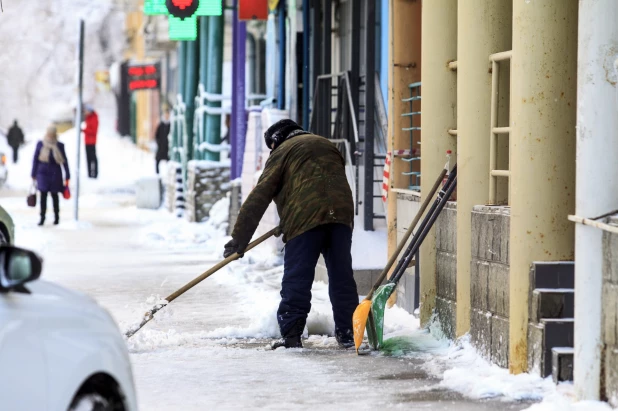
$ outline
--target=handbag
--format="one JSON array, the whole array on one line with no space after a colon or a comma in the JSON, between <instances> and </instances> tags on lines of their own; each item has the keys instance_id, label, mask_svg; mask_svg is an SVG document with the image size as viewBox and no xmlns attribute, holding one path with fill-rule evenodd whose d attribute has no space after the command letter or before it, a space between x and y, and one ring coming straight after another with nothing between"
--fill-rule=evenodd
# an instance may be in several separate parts
<instances>
[{"instance_id":1,"label":"handbag","mask_svg":"<svg viewBox=\"0 0 618 411\"><path fill-rule=\"evenodd\" d=\"M70 189L68 185L65 185L63 192L63 198L69 200L71 196Z\"/></svg>"},{"instance_id":2,"label":"handbag","mask_svg":"<svg viewBox=\"0 0 618 411\"><path fill-rule=\"evenodd\" d=\"M37 198L36 193L36 188L34 184L31 187L29 194L27 197L27 205L30 207L36 207Z\"/></svg>"}]
</instances>

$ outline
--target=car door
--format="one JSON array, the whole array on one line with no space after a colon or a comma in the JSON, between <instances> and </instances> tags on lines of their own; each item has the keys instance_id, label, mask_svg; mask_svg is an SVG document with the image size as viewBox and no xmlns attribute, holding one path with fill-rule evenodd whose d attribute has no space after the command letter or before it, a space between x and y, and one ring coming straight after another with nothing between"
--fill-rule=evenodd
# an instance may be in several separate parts
<instances>
[{"instance_id":1,"label":"car door","mask_svg":"<svg viewBox=\"0 0 618 411\"><path fill-rule=\"evenodd\" d=\"M47 378L41 340L39 331L40 327L39 320L43 308L34 295L23 292L10 291L0 293L0 409L13 410L48 410L47 403Z\"/></svg>"}]
</instances>

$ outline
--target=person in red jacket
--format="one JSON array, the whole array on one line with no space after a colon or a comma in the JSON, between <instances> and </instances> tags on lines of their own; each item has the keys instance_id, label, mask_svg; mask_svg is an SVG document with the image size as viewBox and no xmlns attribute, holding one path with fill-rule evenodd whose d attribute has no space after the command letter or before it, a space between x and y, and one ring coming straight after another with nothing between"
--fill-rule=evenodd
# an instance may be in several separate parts
<instances>
[{"instance_id":1,"label":"person in red jacket","mask_svg":"<svg viewBox=\"0 0 618 411\"><path fill-rule=\"evenodd\" d=\"M84 115L85 119L82 125L82 133L84 137L86 152L88 174L90 178L98 178L98 162L96 154L96 147L98 127L99 123L97 114L91 105L85 105L84 110Z\"/></svg>"}]
</instances>

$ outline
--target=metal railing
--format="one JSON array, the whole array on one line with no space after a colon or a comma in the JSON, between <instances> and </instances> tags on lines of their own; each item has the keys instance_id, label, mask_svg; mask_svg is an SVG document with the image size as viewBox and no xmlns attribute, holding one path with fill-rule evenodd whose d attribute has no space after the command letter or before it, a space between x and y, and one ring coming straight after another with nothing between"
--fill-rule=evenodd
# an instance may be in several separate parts
<instances>
[{"instance_id":1,"label":"metal railing","mask_svg":"<svg viewBox=\"0 0 618 411\"><path fill-rule=\"evenodd\" d=\"M400 156L403 161L410 163L410 171L401 173L405 176L409 176L409 180L408 189L416 191L420 191L420 182L421 178L420 165L421 157L419 153L417 156L418 150L414 148L414 141L415 133L421 133L421 126L415 126L415 119L420 118L421 114L420 108L414 109L415 102L421 102L421 81L407 85L410 91L410 97L402 99L403 103L409 102L409 112L403 113L400 116L409 118L409 127L403 127L402 131L409 132L410 141L409 145L410 149L409 152L405 150L396 150L395 155L396 157L398 152L406 153ZM418 171L414 171L415 162L418 162ZM418 136L418 144L421 145L420 136Z\"/></svg>"},{"instance_id":2,"label":"metal railing","mask_svg":"<svg viewBox=\"0 0 618 411\"><path fill-rule=\"evenodd\" d=\"M231 107L213 107L207 103L223 102L229 99L219 94L214 94L206 92L203 85L199 83L198 90L198 94L195 98L195 111L193 127L194 135L194 158L201 160L209 157L206 153L219 153L222 151L229 151L230 146L226 144L216 144L208 143L206 135L206 115L212 115L219 116L227 114L231 114Z\"/></svg>"},{"instance_id":3,"label":"metal railing","mask_svg":"<svg viewBox=\"0 0 618 411\"><path fill-rule=\"evenodd\" d=\"M382 126L387 124L385 119L386 111L380 95L376 93L376 104L374 104L377 119L372 126L377 128L378 138L374 140L374 155L370 162L373 166L364 173L371 173L374 187L371 199L360 195L360 169L364 152L364 139L360 134L360 125L363 121L357 113L362 110L355 109L350 78L350 73L346 71L340 73L320 75L317 77L309 123L309 131L315 134L323 136L337 144L346 161L347 168L346 172L354 193L355 209L357 216L359 211L359 205L377 198L381 198L381 179L385 162L386 133ZM376 214L372 207L373 219L380 219L385 218L385 214ZM348 170L354 170L353 177Z\"/></svg>"},{"instance_id":4,"label":"metal railing","mask_svg":"<svg viewBox=\"0 0 618 411\"><path fill-rule=\"evenodd\" d=\"M510 180L510 170L500 170L496 169L497 165L497 140L499 135L506 135L510 136L511 127L498 127L499 79L499 63L505 61L510 61L512 57L512 51L506 51L504 52L496 53L489 56L489 59L492 65L491 107L490 124L490 158L489 171L490 175L489 186L489 204L496 204L497 200L497 178L506 178ZM511 191L508 187L508 204L510 204L510 199Z\"/></svg>"}]
</instances>

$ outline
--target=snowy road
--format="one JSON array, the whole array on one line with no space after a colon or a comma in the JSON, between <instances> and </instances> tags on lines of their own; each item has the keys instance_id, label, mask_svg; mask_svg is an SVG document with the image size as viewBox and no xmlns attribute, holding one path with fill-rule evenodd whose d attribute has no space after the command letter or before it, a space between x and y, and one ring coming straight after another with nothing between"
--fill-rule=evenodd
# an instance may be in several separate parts
<instances>
[{"instance_id":1,"label":"snowy road","mask_svg":"<svg viewBox=\"0 0 618 411\"><path fill-rule=\"evenodd\" d=\"M141 410L188 410L257 408L278 409L388 409L392 408L446 410L468 410L523 409L530 404L499 401L473 401L447 389L432 368L441 368L430 353L421 352L403 357L370 356L358 357L353 352L336 350L333 338L312 335L306 349L269 351L267 347L268 337L276 332L274 317L280 269L271 258L260 262L250 255L230 270L221 272L190 291L160 313L157 320L146 327L129 342ZM63 223L58 227L47 226L41 229L35 226L36 210L24 208L24 197L0 198L1 203L13 215L18 227L18 244L38 250L45 258L44 278L91 295L109 309L123 328L136 321L147 306L146 300L155 295L165 296L213 264L222 239L195 236L198 231L162 212L136 211L129 195L87 196L83 201L81 224L68 223L70 207L63 209ZM328 327L330 322L324 286L314 289L315 314L310 322L310 331ZM419 351L444 348L428 336L417 331ZM162 237L175 238L168 244Z\"/></svg>"}]
</instances>

